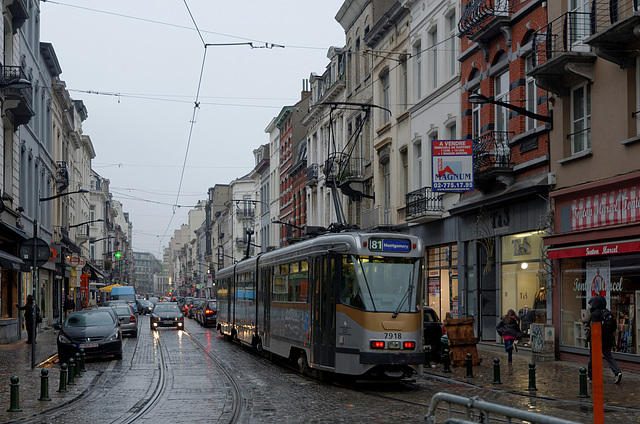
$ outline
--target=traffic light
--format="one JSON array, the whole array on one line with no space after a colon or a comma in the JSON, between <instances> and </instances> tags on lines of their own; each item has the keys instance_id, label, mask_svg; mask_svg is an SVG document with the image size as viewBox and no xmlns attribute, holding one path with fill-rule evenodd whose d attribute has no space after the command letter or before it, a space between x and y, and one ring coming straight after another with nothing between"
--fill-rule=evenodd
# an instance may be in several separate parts
<instances>
[{"instance_id":1,"label":"traffic light","mask_svg":"<svg viewBox=\"0 0 640 424\"><path fill-rule=\"evenodd\" d=\"M118 251L114 253L114 255L116 259L120 259L122 256L122 252Z\"/></svg>"}]
</instances>

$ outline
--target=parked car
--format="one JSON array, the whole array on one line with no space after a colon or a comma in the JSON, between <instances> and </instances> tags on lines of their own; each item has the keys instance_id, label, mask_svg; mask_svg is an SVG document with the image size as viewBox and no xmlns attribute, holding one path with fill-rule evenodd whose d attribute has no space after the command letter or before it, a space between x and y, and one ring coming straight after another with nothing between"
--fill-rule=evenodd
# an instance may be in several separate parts
<instances>
[{"instance_id":1,"label":"parked car","mask_svg":"<svg viewBox=\"0 0 640 424\"><path fill-rule=\"evenodd\" d=\"M144 299L138 301L138 309L140 312L140 314L144 315L149 314L152 309L153 309L154 305L152 302Z\"/></svg>"},{"instance_id":2,"label":"parked car","mask_svg":"<svg viewBox=\"0 0 640 424\"><path fill-rule=\"evenodd\" d=\"M138 313L136 302L136 295L133 286L121 286L119 287L112 287L110 294L110 300L126 300L133 309L136 314Z\"/></svg>"},{"instance_id":3,"label":"parked car","mask_svg":"<svg viewBox=\"0 0 640 424\"><path fill-rule=\"evenodd\" d=\"M138 329L138 321L135 313L132 307L128 305L115 305L111 306L116 313L120 322L123 335L129 335L133 337L137 337Z\"/></svg>"},{"instance_id":4,"label":"parked car","mask_svg":"<svg viewBox=\"0 0 640 424\"><path fill-rule=\"evenodd\" d=\"M175 327L180 330L184 329L184 317L176 302L160 302L155 305L151 313L150 320L150 327L152 331L157 329L159 327Z\"/></svg>"},{"instance_id":5,"label":"parked car","mask_svg":"<svg viewBox=\"0 0 640 424\"><path fill-rule=\"evenodd\" d=\"M441 362L441 337L446 334L445 328L439 317L434 309L424 305L423 312L424 317L423 322L423 331L425 351L430 354L426 354L426 361L431 362Z\"/></svg>"},{"instance_id":6,"label":"parked car","mask_svg":"<svg viewBox=\"0 0 640 424\"><path fill-rule=\"evenodd\" d=\"M206 302L206 299L202 298L195 298L192 303L191 307L189 308L187 316L190 318L195 319L195 311L199 308L201 304Z\"/></svg>"},{"instance_id":7,"label":"parked car","mask_svg":"<svg viewBox=\"0 0 640 424\"><path fill-rule=\"evenodd\" d=\"M217 321L217 301L213 299L209 299L201 303L195 312L196 321L205 327L207 327L211 325L215 326Z\"/></svg>"},{"instance_id":8,"label":"parked car","mask_svg":"<svg viewBox=\"0 0 640 424\"><path fill-rule=\"evenodd\" d=\"M182 311L184 316L187 316L188 314L188 310L191 308L194 297L185 297L185 301L182 307L181 308Z\"/></svg>"},{"instance_id":9,"label":"parked car","mask_svg":"<svg viewBox=\"0 0 640 424\"><path fill-rule=\"evenodd\" d=\"M99 307L72 312L62 324L54 324L54 329L58 330L57 340L58 358L60 363L66 362L76 354L82 348L85 352L85 357L96 357L113 356L118 360L122 359L122 336L121 325L114 310L110 307Z\"/></svg>"}]
</instances>

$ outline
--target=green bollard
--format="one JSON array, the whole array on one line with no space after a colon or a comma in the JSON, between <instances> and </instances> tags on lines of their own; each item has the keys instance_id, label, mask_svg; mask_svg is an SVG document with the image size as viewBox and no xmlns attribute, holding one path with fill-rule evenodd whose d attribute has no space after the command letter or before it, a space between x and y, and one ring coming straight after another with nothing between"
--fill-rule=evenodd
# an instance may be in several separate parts
<instances>
[{"instance_id":1,"label":"green bollard","mask_svg":"<svg viewBox=\"0 0 640 424\"><path fill-rule=\"evenodd\" d=\"M66 363L62 363L60 367L60 381L59 388L56 392L68 392L67 385L67 376L68 372L67 368L68 368Z\"/></svg>"},{"instance_id":2,"label":"green bollard","mask_svg":"<svg viewBox=\"0 0 640 424\"><path fill-rule=\"evenodd\" d=\"M20 412L23 410L19 406L19 377L13 376L10 381L11 381L10 386L10 407L6 412Z\"/></svg>"},{"instance_id":3,"label":"green bollard","mask_svg":"<svg viewBox=\"0 0 640 424\"><path fill-rule=\"evenodd\" d=\"M81 372L85 372L87 371L85 368L85 353L84 349L81 348L80 351L80 364Z\"/></svg>"},{"instance_id":4,"label":"green bollard","mask_svg":"<svg viewBox=\"0 0 640 424\"><path fill-rule=\"evenodd\" d=\"M450 365L451 365L450 360L450 356L448 347L445 347L443 351L442 360L443 358L443 372L446 373L451 373L452 371Z\"/></svg>"},{"instance_id":5,"label":"green bollard","mask_svg":"<svg viewBox=\"0 0 640 424\"><path fill-rule=\"evenodd\" d=\"M525 390L530 391L537 391L535 380L535 363L530 361L529 366L529 387Z\"/></svg>"},{"instance_id":6,"label":"green bollard","mask_svg":"<svg viewBox=\"0 0 640 424\"><path fill-rule=\"evenodd\" d=\"M430 365L432 356L431 347L431 346L426 345L428 346L424 346L425 358L425 363L426 365Z\"/></svg>"},{"instance_id":7,"label":"green bollard","mask_svg":"<svg viewBox=\"0 0 640 424\"><path fill-rule=\"evenodd\" d=\"M579 370L580 375L579 380L579 392L578 397L581 398L589 398L590 396L588 395L587 388L587 372L586 368L582 367Z\"/></svg>"},{"instance_id":8,"label":"green bollard","mask_svg":"<svg viewBox=\"0 0 640 424\"><path fill-rule=\"evenodd\" d=\"M466 373L465 378L474 378L473 373L473 364L472 355L473 354L469 353L466 356L466 362L465 360L466 368Z\"/></svg>"},{"instance_id":9,"label":"green bollard","mask_svg":"<svg viewBox=\"0 0 640 424\"><path fill-rule=\"evenodd\" d=\"M500 377L500 361L498 358L494 358L493 362L494 364L494 379L493 384L502 384Z\"/></svg>"},{"instance_id":10,"label":"green bollard","mask_svg":"<svg viewBox=\"0 0 640 424\"><path fill-rule=\"evenodd\" d=\"M51 398L49 396L49 392L48 375L49 371L46 369L42 369L41 372L41 392L40 396L39 401L51 401Z\"/></svg>"},{"instance_id":11,"label":"green bollard","mask_svg":"<svg viewBox=\"0 0 640 424\"><path fill-rule=\"evenodd\" d=\"M75 367L75 377L77 378L82 378L80 358L80 353L76 352L74 356L76 366Z\"/></svg>"},{"instance_id":12,"label":"green bollard","mask_svg":"<svg viewBox=\"0 0 640 424\"><path fill-rule=\"evenodd\" d=\"M77 384L75 382L75 362L73 358L68 359L68 377L67 384L68 386Z\"/></svg>"}]
</instances>

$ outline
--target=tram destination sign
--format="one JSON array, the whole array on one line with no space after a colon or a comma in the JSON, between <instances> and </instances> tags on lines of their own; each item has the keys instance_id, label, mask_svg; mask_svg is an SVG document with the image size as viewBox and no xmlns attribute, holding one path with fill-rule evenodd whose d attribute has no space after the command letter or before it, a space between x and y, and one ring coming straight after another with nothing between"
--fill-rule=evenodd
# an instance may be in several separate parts
<instances>
[{"instance_id":1,"label":"tram destination sign","mask_svg":"<svg viewBox=\"0 0 640 424\"><path fill-rule=\"evenodd\" d=\"M387 239L383 239L371 238L369 241L369 250L373 252L388 252L405 253L410 252L411 248L411 244L409 240Z\"/></svg>"}]
</instances>

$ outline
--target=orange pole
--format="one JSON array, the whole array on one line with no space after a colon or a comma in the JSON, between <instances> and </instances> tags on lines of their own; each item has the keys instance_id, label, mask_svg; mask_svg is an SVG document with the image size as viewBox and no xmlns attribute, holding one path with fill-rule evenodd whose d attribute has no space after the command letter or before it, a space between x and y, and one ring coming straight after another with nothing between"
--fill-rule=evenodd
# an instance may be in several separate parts
<instances>
[{"instance_id":1,"label":"orange pole","mask_svg":"<svg viewBox=\"0 0 640 424\"><path fill-rule=\"evenodd\" d=\"M601 323L593 322L591 325L591 345L592 367L593 401L594 424L604 424L603 378L603 367L602 344L602 334Z\"/></svg>"}]
</instances>

